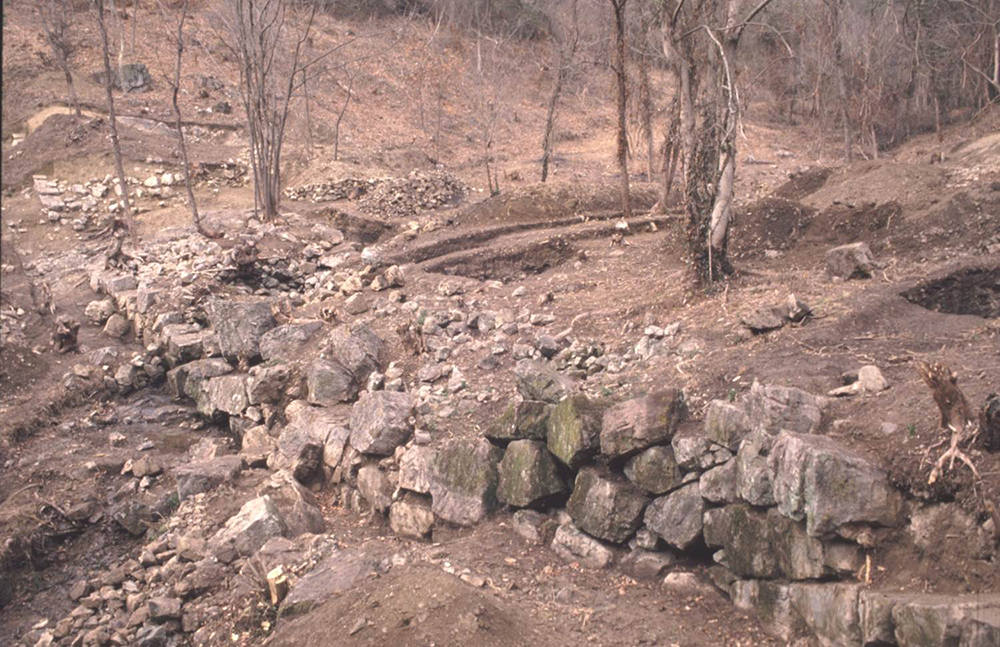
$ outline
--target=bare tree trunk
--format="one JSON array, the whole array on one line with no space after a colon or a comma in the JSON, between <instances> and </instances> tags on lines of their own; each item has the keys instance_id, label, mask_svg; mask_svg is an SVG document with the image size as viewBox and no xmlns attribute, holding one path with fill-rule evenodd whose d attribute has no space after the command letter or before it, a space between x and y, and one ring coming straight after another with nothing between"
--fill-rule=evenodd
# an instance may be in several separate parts
<instances>
[{"instance_id":1,"label":"bare tree trunk","mask_svg":"<svg viewBox=\"0 0 1000 647\"><path fill-rule=\"evenodd\" d=\"M334 158L336 162L339 158L339 151L340 129L342 121L345 115L352 96L352 90L355 75L347 70L348 78L347 95L338 115L335 125Z\"/></svg>"},{"instance_id":2,"label":"bare tree trunk","mask_svg":"<svg viewBox=\"0 0 1000 647\"><path fill-rule=\"evenodd\" d=\"M201 219L193 189L193 181L183 128L182 115L179 105L179 95L184 47L183 33L184 27L189 10L189 0L183 0L176 36L176 56L172 82L170 82L172 92L171 98L183 168L184 180L193 222L198 232L209 238L216 238L220 236L209 233L204 227ZM167 15L162 3L158 0L159 7L165 24Z\"/></svg>"},{"instance_id":3,"label":"bare tree trunk","mask_svg":"<svg viewBox=\"0 0 1000 647\"><path fill-rule=\"evenodd\" d=\"M627 0L610 0L615 19L617 97L618 117L617 156L620 173L622 209L623 217L631 217L631 211L628 168L628 146L626 126L627 93L626 72L625 68L626 58L625 31L625 11Z\"/></svg>"},{"instance_id":4,"label":"bare tree trunk","mask_svg":"<svg viewBox=\"0 0 1000 647\"><path fill-rule=\"evenodd\" d=\"M561 93L565 76L565 67L561 61L556 80L549 102L545 127L542 144L543 148L543 153L541 165L541 182L546 183L547 179L552 149L552 136L554 127L556 107Z\"/></svg>"},{"instance_id":5,"label":"bare tree trunk","mask_svg":"<svg viewBox=\"0 0 1000 647\"><path fill-rule=\"evenodd\" d=\"M124 169L116 122L115 104L112 89L112 71L110 62L108 36L104 16L104 0L93 0L101 39L103 64L105 72L105 85L109 127L116 169L120 186L125 215L125 226L132 239L133 245L137 244L137 234L130 202L126 175Z\"/></svg>"},{"instance_id":6,"label":"bare tree trunk","mask_svg":"<svg viewBox=\"0 0 1000 647\"><path fill-rule=\"evenodd\" d=\"M313 143L312 128L310 112L310 100L308 91L306 70L302 70L302 84L305 107L305 113L307 133L307 153L311 153L313 149Z\"/></svg>"},{"instance_id":7,"label":"bare tree trunk","mask_svg":"<svg viewBox=\"0 0 1000 647\"><path fill-rule=\"evenodd\" d=\"M849 102L847 92L845 65L843 55L842 40L840 36L841 25L839 12L841 0L827 0L834 59L834 66L841 116L846 158L849 163L853 162L853 129L849 109Z\"/></svg>"},{"instance_id":8,"label":"bare tree trunk","mask_svg":"<svg viewBox=\"0 0 1000 647\"><path fill-rule=\"evenodd\" d=\"M647 165L646 178L648 182L653 182L655 149L652 122L652 115L653 109L651 92L652 92L649 75L649 63L644 51L639 58L640 92L640 102L643 133L646 140L646 157Z\"/></svg>"},{"instance_id":9,"label":"bare tree trunk","mask_svg":"<svg viewBox=\"0 0 1000 647\"><path fill-rule=\"evenodd\" d=\"M38 5L38 9L46 39L52 49L58 63L64 74L75 116L80 119L82 114L72 74L68 60L70 46L68 32L70 12L65 0L44 0Z\"/></svg>"}]
</instances>

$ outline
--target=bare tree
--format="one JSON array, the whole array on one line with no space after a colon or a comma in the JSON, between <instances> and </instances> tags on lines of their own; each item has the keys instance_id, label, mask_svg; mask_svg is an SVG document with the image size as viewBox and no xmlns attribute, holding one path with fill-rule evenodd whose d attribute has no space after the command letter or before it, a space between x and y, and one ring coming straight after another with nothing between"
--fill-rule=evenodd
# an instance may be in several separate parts
<instances>
[{"instance_id":1,"label":"bare tree","mask_svg":"<svg viewBox=\"0 0 1000 647\"><path fill-rule=\"evenodd\" d=\"M182 159L184 180L193 222L198 232L207 237L218 237L206 230L200 217L193 189L193 181L183 128L182 114L179 105L179 97L184 46L184 26L189 13L189 0L182 0L181 13L177 21L176 34L169 35L174 44L176 53L172 76L164 74L171 91L171 100L178 140L178 144ZM161 0L156 0L165 27L170 24L167 12Z\"/></svg>"},{"instance_id":2,"label":"bare tree","mask_svg":"<svg viewBox=\"0 0 1000 647\"><path fill-rule=\"evenodd\" d=\"M559 60L555 83L549 100L545 127L542 144L543 152L541 167L541 182L546 182L552 153L553 135L557 105L575 58L580 38L578 6L578 0L572 0L570 11L571 28L568 36L559 39Z\"/></svg>"},{"instance_id":3,"label":"bare tree","mask_svg":"<svg viewBox=\"0 0 1000 647\"><path fill-rule=\"evenodd\" d=\"M224 17L233 40L231 48L239 64L239 85L245 110L250 142L250 156L254 177L255 213L260 212L264 220L271 221L277 217L280 199L281 177L280 163L291 99L302 81L295 81L300 73L325 55L306 61L302 59L303 47L309 36L317 6L311 3L296 33L290 37L289 31L296 31L288 22L294 22L290 0L228 0L228 12Z\"/></svg>"},{"instance_id":4,"label":"bare tree","mask_svg":"<svg viewBox=\"0 0 1000 647\"><path fill-rule=\"evenodd\" d=\"M138 240L130 202L126 175L125 175L117 127L114 98L112 88L114 80L110 61L108 35L104 15L104 0L92 0L101 39L102 55L104 70L104 82L108 112L108 121L116 169L125 217L124 222L114 214L110 229L115 238L115 246L109 255L109 262L115 261L121 256L122 232L123 227L131 236L134 246Z\"/></svg>"},{"instance_id":5,"label":"bare tree","mask_svg":"<svg viewBox=\"0 0 1000 647\"><path fill-rule=\"evenodd\" d=\"M72 105L76 118L82 115L69 62L69 58L73 49L70 36L70 25L71 9L67 0L40 0L37 6L38 13L41 20L46 39L54 54L57 62L64 74Z\"/></svg>"},{"instance_id":6,"label":"bare tree","mask_svg":"<svg viewBox=\"0 0 1000 647\"><path fill-rule=\"evenodd\" d=\"M339 109L335 123L334 134L334 161L339 160L339 155L340 131L342 122L347 110L353 96L353 87L356 73L351 71L348 66L345 66L345 73L347 74L348 80L344 102Z\"/></svg>"},{"instance_id":7,"label":"bare tree","mask_svg":"<svg viewBox=\"0 0 1000 647\"><path fill-rule=\"evenodd\" d=\"M833 53L833 63L841 115L845 152L848 163L853 162L853 145L854 137L849 106L845 65L841 32L843 27L840 15L840 11L843 0L824 0L827 8L829 36Z\"/></svg>"},{"instance_id":8,"label":"bare tree","mask_svg":"<svg viewBox=\"0 0 1000 647\"><path fill-rule=\"evenodd\" d=\"M677 77L680 111L680 134L684 171L684 199L688 230L687 234L692 266L697 276L710 282L732 272L727 253L736 164L736 137L740 122L741 105L738 82L738 46L746 28L772 0L761 0L750 9L740 0L692 0L686 8L684 0L675 0L664 12L663 32L664 52ZM700 109L696 115L696 99L700 99Z\"/></svg>"},{"instance_id":9,"label":"bare tree","mask_svg":"<svg viewBox=\"0 0 1000 647\"><path fill-rule=\"evenodd\" d=\"M616 93L618 122L617 139L617 159L619 167L621 188L621 197L623 217L631 217L631 211L628 168L628 143L626 117L627 103L626 46L625 13L627 0L608 0L611 4L615 23L615 57L614 70L616 74Z\"/></svg>"}]
</instances>

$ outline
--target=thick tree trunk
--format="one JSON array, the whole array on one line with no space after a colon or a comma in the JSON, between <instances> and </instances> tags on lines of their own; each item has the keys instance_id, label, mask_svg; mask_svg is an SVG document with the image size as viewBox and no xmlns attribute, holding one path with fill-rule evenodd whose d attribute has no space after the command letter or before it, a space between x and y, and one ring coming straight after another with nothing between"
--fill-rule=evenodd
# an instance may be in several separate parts
<instances>
[{"instance_id":1,"label":"thick tree trunk","mask_svg":"<svg viewBox=\"0 0 1000 647\"><path fill-rule=\"evenodd\" d=\"M626 126L627 94L626 73L625 69L626 57L625 30L625 8L628 0L611 0L615 21L616 57L618 125L617 142L617 156L620 174L622 213L624 217L631 217L631 212L628 165L628 146Z\"/></svg>"},{"instance_id":2,"label":"thick tree trunk","mask_svg":"<svg viewBox=\"0 0 1000 647\"><path fill-rule=\"evenodd\" d=\"M649 64L645 54L639 56L640 90L640 101L643 132L646 141L647 155L647 167L646 178L648 182L653 182L655 149L652 121L653 106L652 101L652 91L648 68Z\"/></svg>"}]
</instances>

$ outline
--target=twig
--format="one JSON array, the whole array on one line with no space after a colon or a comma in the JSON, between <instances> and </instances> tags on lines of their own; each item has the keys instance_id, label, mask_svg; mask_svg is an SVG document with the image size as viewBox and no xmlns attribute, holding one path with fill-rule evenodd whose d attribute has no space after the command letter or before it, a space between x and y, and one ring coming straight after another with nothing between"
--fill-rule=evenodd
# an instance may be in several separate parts
<instances>
[{"instance_id":1,"label":"twig","mask_svg":"<svg viewBox=\"0 0 1000 647\"><path fill-rule=\"evenodd\" d=\"M30 489L39 488L44 486L41 484L30 484L19 489L15 491L6 498L3 502L5 505L15 498L18 495Z\"/></svg>"}]
</instances>

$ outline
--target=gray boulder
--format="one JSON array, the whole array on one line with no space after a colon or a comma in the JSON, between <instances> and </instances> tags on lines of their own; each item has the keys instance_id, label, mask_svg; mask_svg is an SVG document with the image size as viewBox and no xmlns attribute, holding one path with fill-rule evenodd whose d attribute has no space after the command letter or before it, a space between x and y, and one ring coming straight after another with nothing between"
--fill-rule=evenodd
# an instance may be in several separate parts
<instances>
[{"instance_id":1,"label":"gray boulder","mask_svg":"<svg viewBox=\"0 0 1000 647\"><path fill-rule=\"evenodd\" d=\"M445 521L462 526L474 525L486 517L497 506L496 493L499 481L498 467L503 451L481 438L477 439L456 439L449 442L439 451L435 464L435 473L431 488L434 514Z\"/></svg>"},{"instance_id":2,"label":"gray boulder","mask_svg":"<svg viewBox=\"0 0 1000 647\"><path fill-rule=\"evenodd\" d=\"M652 447L631 458L625 465L624 472L627 478L635 485L647 493L654 495L662 495L680 486L683 481L683 475L676 461L671 446Z\"/></svg>"},{"instance_id":3,"label":"gray boulder","mask_svg":"<svg viewBox=\"0 0 1000 647\"><path fill-rule=\"evenodd\" d=\"M798 388L773 385L763 385L755 380L746 399L746 407L752 428L766 431L771 434L777 434L781 429L799 433L817 433L822 420L822 412L829 402L827 398L811 394Z\"/></svg>"},{"instance_id":4,"label":"gray boulder","mask_svg":"<svg viewBox=\"0 0 1000 647\"><path fill-rule=\"evenodd\" d=\"M737 501L736 478L736 460L731 460L719 466L710 469L702 474L699 481L700 492L703 498L714 503L731 503Z\"/></svg>"},{"instance_id":5,"label":"gray boulder","mask_svg":"<svg viewBox=\"0 0 1000 647\"><path fill-rule=\"evenodd\" d=\"M360 324L352 327L342 326L332 331L325 343L322 357L312 362L307 370L307 382L310 402L326 406L353 400L364 387L370 375L381 369L385 352L385 344L367 325Z\"/></svg>"},{"instance_id":6,"label":"gray boulder","mask_svg":"<svg viewBox=\"0 0 1000 647\"><path fill-rule=\"evenodd\" d=\"M632 455L651 446L669 442L685 414L686 409L682 392L677 389L668 389L623 402L606 410L603 415L600 441L601 451L604 455L614 458L620 458Z\"/></svg>"},{"instance_id":7,"label":"gray boulder","mask_svg":"<svg viewBox=\"0 0 1000 647\"><path fill-rule=\"evenodd\" d=\"M577 475L572 494L567 504L567 511L578 528L595 537L614 543L622 543L629 539L639 527L643 513L649 501L648 497L626 480L616 477L610 473L603 473L595 467L584 467Z\"/></svg>"},{"instance_id":8,"label":"gray boulder","mask_svg":"<svg viewBox=\"0 0 1000 647\"><path fill-rule=\"evenodd\" d=\"M866 243L861 242L841 246L828 250L825 255L825 261L827 273L831 277L846 279L859 279L870 278L876 266L871 250Z\"/></svg>"},{"instance_id":9,"label":"gray boulder","mask_svg":"<svg viewBox=\"0 0 1000 647\"><path fill-rule=\"evenodd\" d=\"M558 474L557 465L543 442L532 440L517 440L509 444L499 465L499 480L497 496L500 502L516 507L534 507L546 504L567 491L566 486Z\"/></svg>"},{"instance_id":10,"label":"gray boulder","mask_svg":"<svg viewBox=\"0 0 1000 647\"><path fill-rule=\"evenodd\" d=\"M128 63L120 65L117 69L114 80L118 88L124 92L129 92L138 91L143 92L151 89L152 81L150 74L146 65L142 63Z\"/></svg>"},{"instance_id":11,"label":"gray boulder","mask_svg":"<svg viewBox=\"0 0 1000 647\"><path fill-rule=\"evenodd\" d=\"M599 541L591 537L578 529L571 523L564 523L557 528L551 544L553 551L567 562L577 562L583 566L597 569L604 568L611 564L614 556L613 552Z\"/></svg>"},{"instance_id":12,"label":"gray boulder","mask_svg":"<svg viewBox=\"0 0 1000 647\"><path fill-rule=\"evenodd\" d=\"M858 599L861 585L846 583L795 583L789 587L789 598L792 611L796 614L815 637L822 647L838 647L862 644L858 608Z\"/></svg>"},{"instance_id":13,"label":"gray boulder","mask_svg":"<svg viewBox=\"0 0 1000 647\"><path fill-rule=\"evenodd\" d=\"M362 496L374 510L380 513L385 513L391 504L395 488L386 473L374 465L366 465L359 470L357 478L357 487Z\"/></svg>"},{"instance_id":14,"label":"gray boulder","mask_svg":"<svg viewBox=\"0 0 1000 647\"><path fill-rule=\"evenodd\" d=\"M746 437L742 443L735 459L735 483L736 493L739 498L755 506L769 506L775 504L770 472L767 460L774 442L774 437L764 431L755 431Z\"/></svg>"},{"instance_id":15,"label":"gray boulder","mask_svg":"<svg viewBox=\"0 0 1000 647\"><path fill-rule=\"evenodd\" d=\"M769 633L783 641L789 641L793 636L808 633L808 628L791 606L790 584L765 580L737 580L731 584L731 600L736 607L742 610L754 613L761 624Z\"/></svg>"},{"instance_id":16,"label":"gray boulder","mask_svg":"<svg viewBox=\"0 0 1000 647\"><path fill-rule=\"evenodd\" d=\"M167 372L167 382L169 390L174 398L180 398L186 396L194 399L200 392L201 383L209 378L222 376L232 372L233 368L229 363L220 358L208 358L191 362L174 368Z\"/></svg>"},{"instance_id":17,"label":"gray boulder","mask_svg":"<svg viewBox=\"0 0 1000 647\"><path fill-rule=\"evenodd\" d=\"M826 437L783 432L777 438L768 458L768 466L775 499L782 515L797 520L805 519L808 532L812 537L838 532L850 538L854 536L853 530L857 525L891 527L901 523L902 497L889 483L885 472L870 462Z\"/></svg>"},{"instance_id":18,"label":"gray boulder","mask_svg":"<svg viewBox=\"0 0 1000 647\"><path fill-rule=\"evenodd\" d=\"M217 332L221 353L228 359L243 359L250 362L260 356L259 342L264 333L275 327L276 322L272 314L270 300L235 301L220 299L214 299L207 304L206 311L211 327Z\"/></svg>"},{"instance_id":19,"label":"gray boulder","mask_svg":"<svg viewBox=\"0 0 1000 647\"><path fill-rule=\"evenodd\" d=\"M302 379L297 370L288 364L279 363L277 364L255 366L250 369L246 382L247 397L251 405L266 404L279 404L287 398L293 399L303 396Z\"/></svg>"},{"instance_id":20,"label":"gray boulder","mask_svg":"<svg viewBox=\"0 0 1000 647\"><path fill-rule=\"evenodd\" d=\"M365 384L360 375L352 373L350 369L339 362L326 359L314 359L306 369L306 380L309 402L321 406L332 406L354 400Z\"/></svg>"},{"instance_id":21,"label":"gray boulder","mask_svg":"<svg viewBox=\"0 0 1000 647\"><path fill-rule=\"evenodd\" d=\"M283 536L293 537L303 534L319 534L325 531L325 522L315 495L292 477L288 472L282 471L274 474L257 488L257 496L272 501L285 528Z\"/></svg>"},{"instance_id":22,"label":"gray boulder","mask_svg":"<svg viewBox=\"0 0 1000 647\"><path fill-rule=\"evenodd\" d=\"M434 517L430 498L416 494L408 493L392 504L389 510L389 524L391 529L400 536L417 539L422 539L430 535L434 525Z\"/></svg>"},{"instance_id":23,"label":"gray boulder","mask_svg":"<svg viewBox=\"0 0 1000 647\"><path fill-rule=\"evenodd\" d=\"M261 336L259 343L260 354L264 361L288 361L296 359L306 344L325 326L322 321L312 320L280 325L270 330Z\"/></svg>"},{"instance_id":24,"label":"gray boulder","mask_svg":"<svg viewBox=\"0 0 1000 647\"><path fill-rule=\"evenodd\" d=\"M564 464L573 469L577 468L594 456L599 449L602 414L602 406L582 395L568 397L557 405L549 415L547 423L547 445L550 452Z\"/></svg>"},{"instance_id":25,"label":"gray boulder","mask_svg":"<svg viewBox=\"0 0 1000 647\"><path fill-rule=\"evenodd\" d=\"M548 415L554 406L545 402L528 400L518 397L511 405L506 408L503 414L487 427L484 434L489 439L502 442L516 440L546 440Z\"/></svg>"},{"instance_id":26,"label":"gray boulder","mask_svg":"<svg viewBox=\"0 0 1000 647\"><path fill-rule=\"evenodd\" d=\"M429 494L434 477L434 467L437 456L437 450L426 446L413 445L402 454L399 461L399 487L404 489L423 494Z\"/></svg>"},{"instance_id":27,"label":"gray boulder","mask_svg":"<svg viewBox=\"0 0 1000 647\"><path fill-rule=\"evenodd\" d=\"M245 376L241 374L235 374L209 378L201 382L200 390L196 399L197 408L200 413L208 417L214 417L220 412L230 416L238 416L244 412L249 405L245 387Z\"/></svg>"},{"instance_id":28,"label":"gray boulder","mask_svg":"<svg viewBox=\"0 0 1000 647\"><path fill-rule=\"evenodd\" d=\"M745 410L742 406L721 400L714 400L709 403L706 413L704 425L706 436L715 443L728 448L733 451L737 450L741 441L752 429L750 420Z\"/></svg>"},{"instance_id":29,"label":"gray boulder","mask_svg":"<svg viewBox=\"0 0 1000 647\"><path fill-rule=\"evenodd\" d=\"M884 590L863 590L859 596L859 621L864 644L891 644L942 647L956 645L963 647L993 647L1000 636L1000 594L983 593L963 595L912 593Z\"/></svg>"},{"instance_id":30,"label":"gray boulder","mask_svg":"<svg viewBox=\"0 0 1000 647\"><path fill-rule=\"evenodd\" d=\"M646 508L644 520L645 526L671 545L681 550L686 550L701 536L703 525L704 501L700 494L698 483L694 482L655 500Z\"/></svg>"},{"instance_id":31,"label":"gray boulder","mask_svg":"<svg viewBox=\"0 0 1000 647\"><path fill-rule=\"evenodd\" d=\"M533 400L556 404L572 392L574 385L572 380L553 369L550 365L532 360L525 359L519 361L515 366L518 393L526 400Z\"/></svg>"},{"instance_id":32,"label":"gray boulder","mask_svg":"<svg viewBox=\"0 0 1000 647\"><path fill-rule=\"evenodd\" d=\"M365 454L386 455L392 454L396 448L408 440L412 432L412 425L410 421L414 408L413 398L406 392L376 391L371 393L365 393L352 409L350 426L351 432L350 443L357 451Z\"/></svg>"},{"instance_id":33,"label":"gray boulder","mask_svg":"<svg viewBox=\"0 0 1000 647\"><path fill-rule=\"evenodd\" d=\"M333 597L351 590L362 584L378 572L376 558L358 549L335 551L309 572L295 582L280 608L280 615L284 620L305 614Z\"/></svg>"},{"instance_id":34,"label":"gray boulder","mask_svg":"<svg viewBox=\"0 0 1000 647\"><path fill-rule=\"evenodd\" d=\"M272 537L282 536L288 531L272 499L266 495L249 501L243 505L239 512L228 520L225 524L212 538L211 544L219 547L230 546L241 556L250 556Z\"/></svg>"},{"instance_id":35,"label":"gray boulder","mask_svg":"<svg viewBox=\"0 0 1000 647\"><path fill-rule=\"evenodd\" d=\"M193 495L208 491L223 483L234 480L244 468L245 464L243 458L239 456L221 456L208 460L198 461L182 464L174 470L179 500L183 500Z\"/></svg>"}]
</instances>

